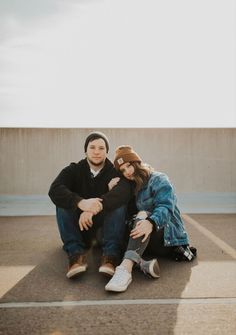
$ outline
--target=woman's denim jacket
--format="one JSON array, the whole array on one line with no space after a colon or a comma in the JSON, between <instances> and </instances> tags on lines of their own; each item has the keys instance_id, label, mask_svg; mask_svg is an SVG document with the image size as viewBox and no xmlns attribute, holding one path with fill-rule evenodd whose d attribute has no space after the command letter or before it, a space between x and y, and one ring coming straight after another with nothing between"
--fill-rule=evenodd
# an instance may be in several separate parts
<instances>
[{"instance_id":1,"label":"woman's denim jacket","mask_svg":"<svg viewBox=\"0 0 236 335\"><path fill-rule=\"evenodd\" d=\"M185 231L183 222L180 215L180 212L176 204L177 200L176 196L175 191L168 178L164 173L157 172L152 172L148 181L140 190L137 195L136 202L137 207L139 211L144 210L150 212L149 217L155 222L157 230L164 227L164 245L167 246L183 245L188 244L188 236L186 231Z\"/></svg>"}]
</instances>

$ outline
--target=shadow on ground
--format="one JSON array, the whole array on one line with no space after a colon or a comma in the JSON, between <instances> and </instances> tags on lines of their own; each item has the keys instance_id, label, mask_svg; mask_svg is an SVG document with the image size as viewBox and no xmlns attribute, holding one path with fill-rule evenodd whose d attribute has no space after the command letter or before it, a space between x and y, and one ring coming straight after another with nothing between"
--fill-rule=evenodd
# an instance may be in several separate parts
<instances>
[{"instance_id":1,"label":"shadow on ground","mask_svg":"<svg viewBox=\"0 0 236 335\"><path fill-rule=\"evenodd\" d=\"M94 300L103 301L124 300L124 305L76 306L66 307L46 307L1 309L0 324L0 334L13 334L17 328L19 334L50 334L54 335L71 334L120 334L124 332L128 334L140 334L144 332L148 334L184 334L180 328L185 318L179 315L180 308L184 316L192 318L192 332L195 327L201 327L211 319L215 331L221 322L223 330L227 330L229 335L231 331L222 320L216 319L221 314L221 306L215 309L210 306L181 306L177 304L159 305L148 305L144 304L130 305L125 304L125 300L131 299L152 299L229 297L235 296L235 267L233 267L233 259L191 226L187 227L192 242L198 249L198 258L191 263L183 262L179 263L160 257L161 278L156 280L148 278L141 272L136 269L133 275L133 281L125 293L115 293L107 292L103 289L109 279L98 273L98 269L101 252L98 248L91 249L89 256L89 267L87 272L73 280L68 280L65 276L67 265L66 255L61 246L54 217L28 217L26 218L0 218L1 248L1 267L30 265L34 266L30 272L14 284L2 297L1 303L9 302L82 301ZM201 315L201 326L195 318L196 307ZM233 318L233 311L229 308L228 316ZM224 310L227 310L228 306L224 306ZM232 322L231 327L236 323Z\"/></svg>"}]
</instances>

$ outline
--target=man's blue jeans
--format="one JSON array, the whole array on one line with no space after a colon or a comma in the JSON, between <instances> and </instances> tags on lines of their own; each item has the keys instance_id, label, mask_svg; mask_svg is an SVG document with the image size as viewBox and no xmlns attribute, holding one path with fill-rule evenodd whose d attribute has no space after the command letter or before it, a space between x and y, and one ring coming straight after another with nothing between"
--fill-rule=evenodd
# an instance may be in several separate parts
<instances>
[{"instance_id":1,"label":"man's blue jeans","mask_svg":"<svg viewBox=\"0 0 236 335\"><path fill-rule=\"evenodd\" d=\"M103 254L120 258L124 242L125 227L126 210L126 206L121 207L108 213L99 213L93 217L93 226L87 231L81 231L78 222L81 211L79 209L75 211L56 207L56 212L57 222L61 238L63 242L63 248L67 253L69 257L78 253L81 254L85 253L91 246L91 242L98 228L102 228L102 237L103 235L102 244Z\"/></svg>"}]
</instances>

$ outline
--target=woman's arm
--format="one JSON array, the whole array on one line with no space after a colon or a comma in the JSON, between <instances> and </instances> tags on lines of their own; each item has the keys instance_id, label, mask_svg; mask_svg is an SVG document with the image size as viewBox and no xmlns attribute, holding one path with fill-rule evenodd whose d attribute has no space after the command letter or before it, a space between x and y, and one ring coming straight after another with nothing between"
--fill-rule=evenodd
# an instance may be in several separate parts
<instances>
[{"instance_id":1,"label":"woman's arm","mask_svg":"<svg viewBox=\"0 0 236 335\"><path fill-rule=\"evenodd\" d=\"M177 199L175 193L175 191L168 178L166 175L162 174L162 175L158 176L152 181L151 188L153 196L154 209L150 215L150 219L154 221L157 229L159 229L167 224L170 220L171 216L174 212L175 207Z\"/></svg>"}]
</instances>

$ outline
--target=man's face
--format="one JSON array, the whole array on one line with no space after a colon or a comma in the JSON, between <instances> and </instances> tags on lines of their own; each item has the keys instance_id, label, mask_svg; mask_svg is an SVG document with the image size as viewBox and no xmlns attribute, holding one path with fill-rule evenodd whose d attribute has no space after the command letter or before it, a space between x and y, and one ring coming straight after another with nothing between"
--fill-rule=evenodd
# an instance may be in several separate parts
<instances>
[{"instance_id":1,"label":"man's face","mask_svg":"<svg viewBox=\"0 0 236 335\"><path fill-rule=\"evenodd\" d=\"M103 165L107 156L105 141L103 139L99 138L90 142L89 143L87 147L86 155L89 162L91 164L98 167Z\"/></svg>"}]
</instances>

